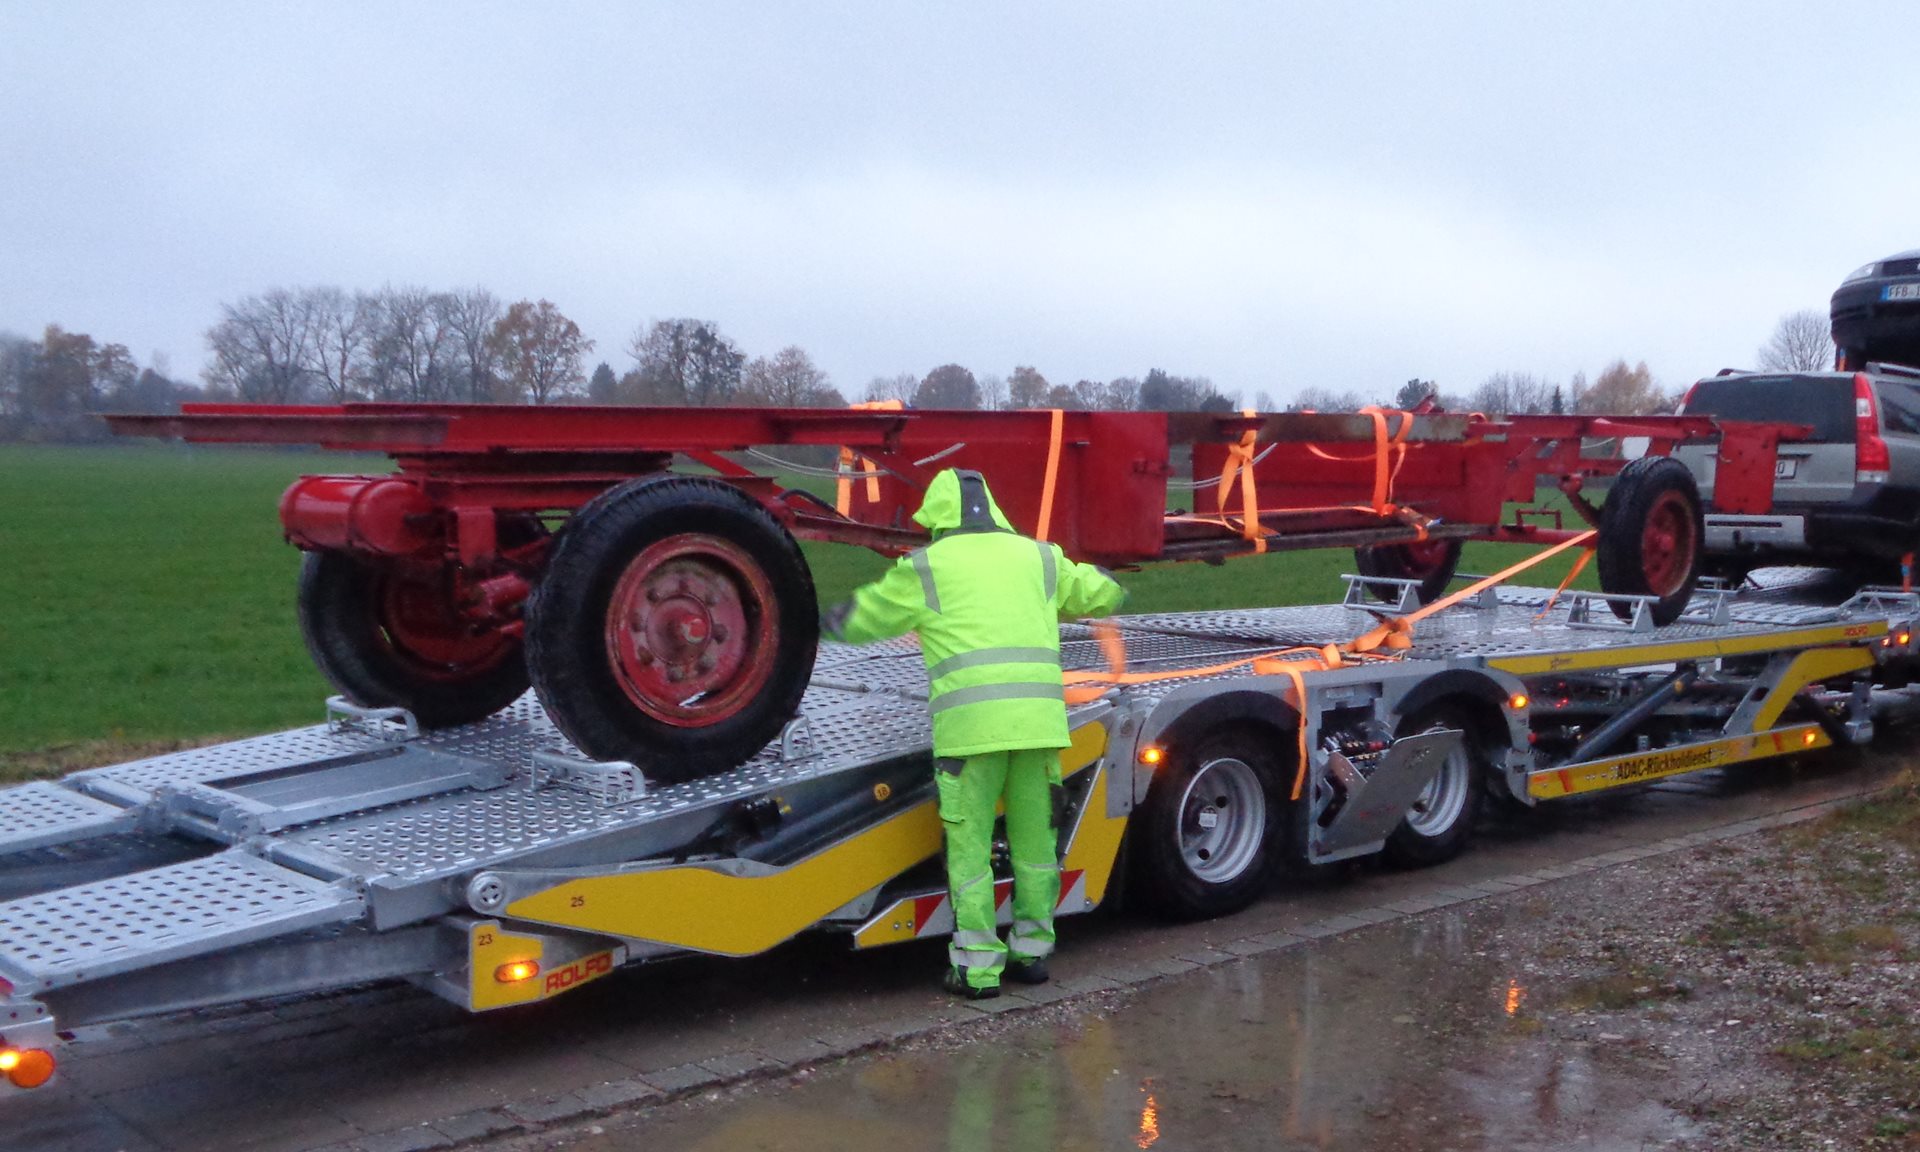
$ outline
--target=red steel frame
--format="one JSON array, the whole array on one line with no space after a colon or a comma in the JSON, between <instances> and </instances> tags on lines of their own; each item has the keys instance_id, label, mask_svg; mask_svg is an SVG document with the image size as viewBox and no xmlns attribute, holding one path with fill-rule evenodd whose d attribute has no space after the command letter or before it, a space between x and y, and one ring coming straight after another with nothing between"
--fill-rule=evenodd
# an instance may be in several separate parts
<instances>
[{"instance_id":1,"label":"red steel frame","mask_svg":"<svg viewBox=\"0 0 1920 1152\"><path fill-rule=\"evenodd\" d=\"M499 553L495 521L498 513L565 513L625 479L668 470L676 453L707 465L760 500L798 536L900 553L925 540L908 518L933 474L950 465L979 469L1018 528L1036 534L1051 489L1045 534L1075 556L1116 567L1163 559L1212 559L1244 552L1456 538L1556 543L1576 530L1502 515L1507 503L1531 504L1541 477L1556 478L1586 512L1580 480L1618 472L1624 460L1586 452L1593 440L1643 436L1657 455L1683 442L1720 441L1714 505L1720 511L1764 513L1771 504L1775 447L1804 429L1689 417L1390 415L1391 510L1370 505L1378 464L1375 417L1363 414L1227 414L1106 412L640 408L635 407L351 404L340 406L188 405L179 416L108 416L115 432L219 443L317 444L330 449L387 453L398 463L390 477L310 478L290 489L282 510L289 536L306 547L339 547L376 554L451 557L473 566ZM795 445L842 447L856 460L844 512L723 456L754 447ZM1196 490L1197 516L1165 512L1179 447L1190 448L1190 476L1211 482L1251 431L1259 526L1247 531L1240 491Z\"/></svg>"}]
</instances>

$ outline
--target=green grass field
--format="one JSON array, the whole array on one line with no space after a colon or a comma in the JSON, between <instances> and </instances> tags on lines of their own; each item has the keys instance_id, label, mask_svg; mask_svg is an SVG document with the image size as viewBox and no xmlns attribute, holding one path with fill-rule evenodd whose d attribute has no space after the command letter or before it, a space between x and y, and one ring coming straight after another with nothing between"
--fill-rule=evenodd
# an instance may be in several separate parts
<instances>
[{"instance_id":1,"label":"green grass field","mask_svg":"<svg viewBox=\"0 0 1920 1152\"><path fill-rule=\"evenodd\" d=\"M299 553L280 538L276 499L295 475L315 471L387 470L385 460L312 454L130 443L96 447L0 446L0 780L213 737L244 735L318 721L327 688L308 660L295 623L293 600ZM1339 573L1353 569L1350 552L1321 551L1252 558L1221 565L1162 565L1120 575L1131 592L1129 612L1323 602L1341 596ZM836 545L807 545L821 599L832 603L881 571L887 561L863 550ZM1469 545L1462 569L1487 573L1527 555L1521 546ZM1533 582L1556 582L1567 566L1559 557L1540 568Z\"/></svg>"}]
</instances>

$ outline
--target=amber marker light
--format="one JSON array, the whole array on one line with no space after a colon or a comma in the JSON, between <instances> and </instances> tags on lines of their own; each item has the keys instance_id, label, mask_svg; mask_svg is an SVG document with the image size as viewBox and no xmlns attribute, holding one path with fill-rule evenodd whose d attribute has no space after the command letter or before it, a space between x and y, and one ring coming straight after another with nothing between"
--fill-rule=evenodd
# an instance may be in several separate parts
<instances>
[{"instance_id":1,"label":"amber marker light","mask_svg":"<svg viewBox=\"0 0 1920 1152\"><path fill-rule=\"evenodd\" d=\"M1803 735L1803 743L1809 746L1813 745L1817 739L1816 731L1808 730Z\"/></svg>"},{"instance_id":2,"label":"amber marker light","mask_svg":"<svg viewBox=\"0 0 1920 1152\"><path fill-rule=\"evenodd\" d=\"M4 1072L7 1079L17 1087L27 1089L40 1087L50 1080L55 1070L55 1060L51 1053L38 1049L0 1049L0 1072Z\"/></svg>"},{"instance_id":3,"label":"amber marker light","mask_svg":"<svg viewBox=\"0 0 1920 1152\"><path fill-rule=\"evenodd\" d=\"M537 962L526 960L505 963L496 968L495 977L499 983L516 983L531 979L539 974L541 968Z\"/></svg>"},{"instance_id":4,"label":"amber marker light","mask_svg":"<svg viewBox=\"0 0 1920 1152\"><path fill-rule=\"evenodd\" d=\"M1515 693L1508 699L1508 704L1511 709L1518 711L1526 708L1530 702L1529 696L1524 693Z\"/></svg>"},{"instance_id":5,"label":"amber marker light","mask_svg":"<svg viewBox=\"0 0 1920 1152\"><path fill-rule=\"evenodd\" d=\"M1166 754L1164 749L1157 746L1150 745L1143 748L1139 753L1138 758L1141 763L1149 767L1155 767L1163 762Z\"/></svg>"},{"instance_id":6,"label":"amber marker light","mask_svg":"<svg viewBox=\"0 0 1920 1152\"><path fill-rule=\"evenodd\" d=\"M1909 644L1912 638L1912 633L1907 630L1903 630L1897 633L1897 641L1900 646L1905 646Z\"/></svg>"}]
</instances>

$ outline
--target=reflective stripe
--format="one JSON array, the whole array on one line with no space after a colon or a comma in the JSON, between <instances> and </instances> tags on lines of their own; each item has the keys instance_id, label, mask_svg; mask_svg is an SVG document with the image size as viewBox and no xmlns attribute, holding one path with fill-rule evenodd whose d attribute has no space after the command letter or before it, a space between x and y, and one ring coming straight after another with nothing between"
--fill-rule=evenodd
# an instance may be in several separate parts
<instances>
[{"instance_id":1,"label":"reflective stripe","mask_svg":"<svg viewBox=\"0 0 1920 1152\"><path fill-rule=\"evenodd\" d=\"M998 664L1045 664L1057 666L1060 661L1058 650L1042 647L1005 647L979 649L953 656L939 662L929 670L929 678L936 680L952 672L965 668Z\"/></svg>"},{"instance_id":2,"label":"reflective stripe","mask_svg":"<svg viewBox=\"0 0 1920 1152\"><path fill-rule=\"evenodd\" d=\"M930 559L923 549L912 553L912 562L921 582L925 603L928 610L936 613L940 612L940 605Z\"/></svg>"},{"instance_id":3,"label":"reflective stripe","mask_svg":"<svg viewBox=\"0 0 1920 1152\"><path fill-rule=\"evenodd\" d=\"M1013 955L1031 958L1043 958L1050 955L1054 949L1053 941L1045 938L1032 938L1016 935L1009 940L1009 950Z\"/></svg>"},{"instance_id":4,"label":"reflective stripe","mask_svg":"<svg viewBox=\"0 0 1920 1152\"><path fill-rule=\"evenodd\" d=\"M1027 683L1007 683L982 685L956 689L936 695L929 709L929 714L936 714L952 708L980 702L1019 699L1049 699L1064 703L1063 689L1057 684Z\"/></svg>"},{"instance_id":5,"label":"reflective stripe","mask_svg":"<svg viewBox=\"0 0 1920 1152\"><path fill-rule=\"evenodd\" d=\"M999 952L970 951L954 946L949 947L949 959L952 964L963 968L985 970L996 975L1004 966L1003 955Z\"/></svg>"},{"instance_id":6,"label":"reflective stripe","mask_svg":"<svg viewBox=\"0 0 1920 1152\"><path fill-rule=\"evenodd\" d=\"M1048 543L1036 541L1041 557L1043 572L1043 583L1046 599L1051 603L1055 595L1057 584L1056 564L1053 547Z\"/></svg>"}]
</instances>

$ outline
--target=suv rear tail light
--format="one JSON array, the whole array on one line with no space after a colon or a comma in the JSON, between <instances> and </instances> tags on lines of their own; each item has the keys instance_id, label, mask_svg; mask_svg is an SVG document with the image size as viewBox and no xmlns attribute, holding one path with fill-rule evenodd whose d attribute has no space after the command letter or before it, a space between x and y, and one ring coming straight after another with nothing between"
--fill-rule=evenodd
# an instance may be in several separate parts
<instances>
[{"instance_id":1,"label":"suv rear tail light","mask_svg":"<svg viewBox=\"0 0 1920 1152\"><path fill-rule=\"evenodd\" d=\"M1856 484L1888 482L1890 472L1890 454L1886 443L1880 433L1876 406L1869 378L1862 373L1854 376L1856 428Z\"/></svg>"}]
</instances>

